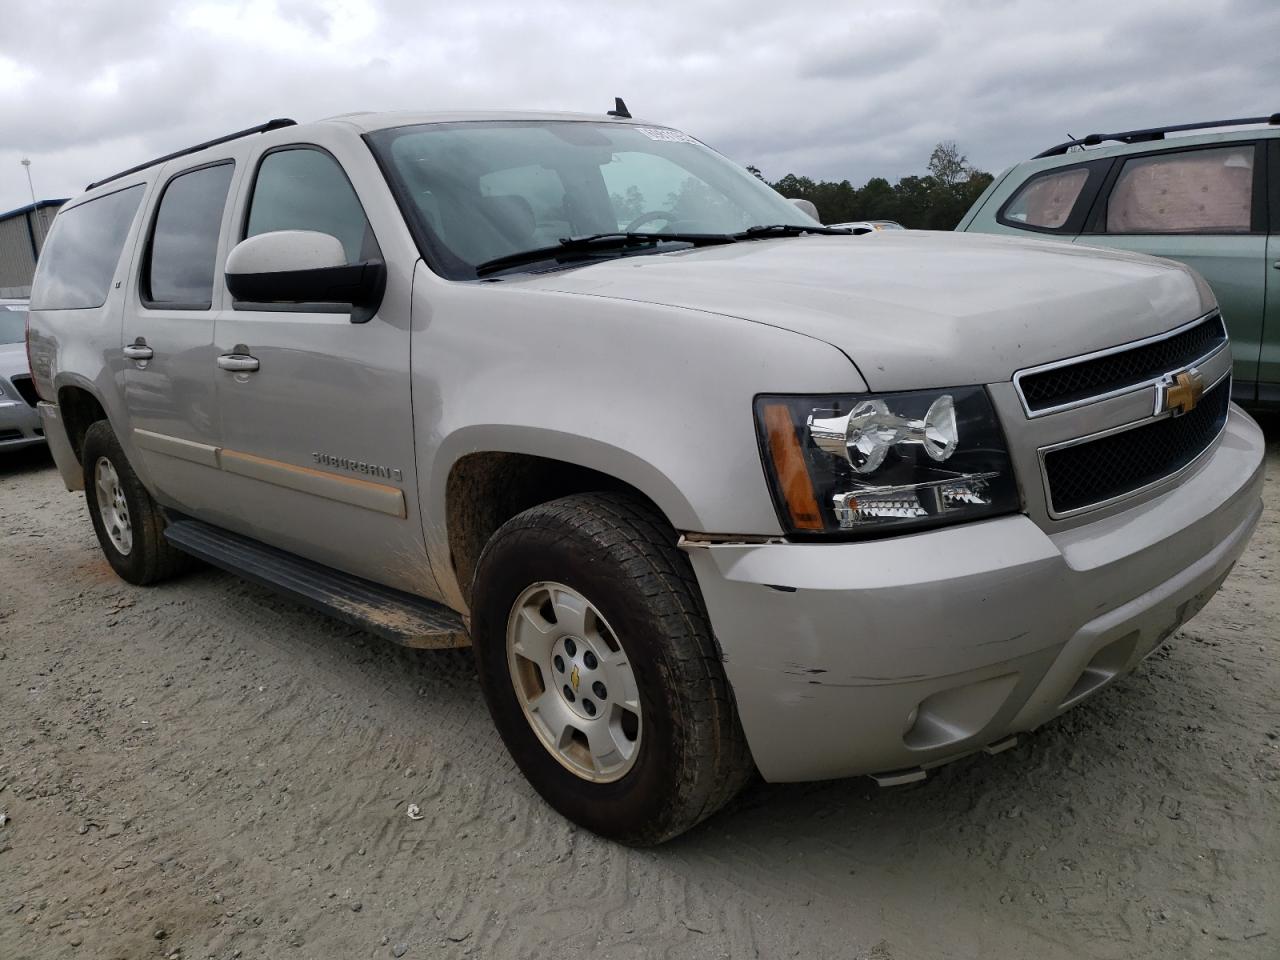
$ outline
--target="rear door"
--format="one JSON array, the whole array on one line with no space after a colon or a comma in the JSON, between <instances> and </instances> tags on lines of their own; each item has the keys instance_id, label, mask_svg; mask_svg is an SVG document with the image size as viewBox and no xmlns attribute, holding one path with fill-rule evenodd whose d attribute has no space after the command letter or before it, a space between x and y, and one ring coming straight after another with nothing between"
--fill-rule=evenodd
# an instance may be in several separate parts
<instances>
[{"instance_id":1,"label":"rear door","mask_svg":"<svg viewBox=\"0 0 1280 960\"><path fill-rule=\"evenodd\" d=\"M389 264L387 289L379 312L366 322L353 322L349 306L332 304L255 304L228 300L216 323L216 386L223 444L220 460L225 482L218 503L223 526L322 563L420 595L433 596L437 589L426 558L418 509L410 383L410 301L412 265ZM276 230L316 230L339 238L351 263L383 258L376 228L365 211L370 207L353 185L352 167L364 177L365 191L387 190L368 150L356 138L320 131L312 142L278 145L259 152L239 204L233 241ZM381 217L394 205L388 196L371 198ZM389 235L393 226L384 218L381 224Z\"/></svg>"},{"instance_id":2,"label":"rear door","mask_svg":"<svg viewBox=\"0 0 1280 960\"><path fill-rule=\"evenodd\" d=\"M168 177L151 212L144 246L125 311L123 330L124 381L132 441L161 502L194 515L203 515L205 505L216 493L217 448L219 427L214 394L214 305L222 297L222 284L215 281L220 239L227 221L227 200L236 172L236 164L229 159L185 169Z\"/></svg>"},{"instance_id":3,"label":"rear door","mask_svg":"<svg viewBox=\"0 0 1280 960\"><path fill-rule=\"evenodd\" d=\"M1267 282L1266 247L1265 160L1262 142L1242 141L1125 156L1114 166L1078 243L1123 249L1176 259L1196 269L1213 288L1232 339L1236 398L1252 402L1259 371L1265 291Z\"/></svg>"}]
</instances>

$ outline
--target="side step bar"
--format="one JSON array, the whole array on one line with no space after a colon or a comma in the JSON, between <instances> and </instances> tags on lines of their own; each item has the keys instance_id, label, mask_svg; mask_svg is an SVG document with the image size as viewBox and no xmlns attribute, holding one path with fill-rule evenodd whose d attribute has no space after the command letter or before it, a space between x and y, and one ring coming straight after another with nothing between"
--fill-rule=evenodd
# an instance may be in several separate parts
<instances>
[{"instance_id":1,"label":"side step bar","mask_svg":"<svg viewBox=\"0 0 1280 960\"><path fill-rule=\"evenodd\" d=\"M347 623L402 645L417 648L452 648L469 646L470 641L461 616L443 605L348 574L203 522L175 516L165 529L165 537L173 546L206 562L278 592Z\"/></svg>"}]
</instances>

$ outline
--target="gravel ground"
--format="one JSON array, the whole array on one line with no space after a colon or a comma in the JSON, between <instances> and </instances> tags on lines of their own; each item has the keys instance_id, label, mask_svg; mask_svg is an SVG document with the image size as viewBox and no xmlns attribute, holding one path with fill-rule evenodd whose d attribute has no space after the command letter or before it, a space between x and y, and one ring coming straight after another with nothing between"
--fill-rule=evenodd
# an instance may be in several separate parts
<instances>
[{"instance_id":1,"label":"gravel ground","mask_svg":"<svg viewBox=\"0 0 1280 960\"><path fill-rule=\"evenodd\" d=\"M543 805L507 758L478 695L468 652L406 652L209 569L151 590L117 581L101 556L79 495L67 494L43 452L0 459L0 812L0 957L11 958L283 957L596 958L838 957L843 958L1278 958L1280 953L1280 724L1274 708L1280 675L1280 429L1272 422L1266 513L1247 553L1209 607L1134 673L1000 755L959 761L915 786L880 791L866 779L805 785L753 785L728 811L659 850L628 851L573 828Z\"/></svg>"}]
</instances>

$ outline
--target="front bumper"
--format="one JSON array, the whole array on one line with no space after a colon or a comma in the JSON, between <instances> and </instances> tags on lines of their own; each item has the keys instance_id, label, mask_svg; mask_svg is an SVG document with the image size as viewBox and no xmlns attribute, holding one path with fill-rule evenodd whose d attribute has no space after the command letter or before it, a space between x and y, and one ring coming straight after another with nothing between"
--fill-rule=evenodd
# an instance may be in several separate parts
<instances>
[{"instance_id":1,"label":"front bumper","mask_svg":"<svg viewBox=\"0 0 1280 960\"><path fill-rule=\"evenodd\" d=\"M41 443L45 440L37 411L20 398L15 400L6 395L0 398L0 451L9 450Z\"/></svg>"},{"instance_id":2,"label":"front bumper","mask_svg":"<svg viewBox=\"0 0 1280 960\"><path fill-rule=\"evenodd\" d=\"M1037 727L1136 665L1209 600L1244 549L1260 517L1265 443L1258 425L1234 406L1211 454L1175 488L1119 514L1050 535L1022 514L914 535L864 543L719 545L689 549L756 764L767 780L788 781L898 772L905 777Z\"/></svg>"}]
</instances>

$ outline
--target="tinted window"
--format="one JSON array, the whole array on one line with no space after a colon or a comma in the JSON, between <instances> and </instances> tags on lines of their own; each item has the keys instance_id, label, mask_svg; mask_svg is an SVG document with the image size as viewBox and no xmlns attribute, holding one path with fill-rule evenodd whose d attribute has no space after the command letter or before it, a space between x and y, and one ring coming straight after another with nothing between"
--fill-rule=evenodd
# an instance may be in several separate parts
<instances>
[{"instance_id":1,"label":"tinted window","mask_svg":"<svg viewBox=\"0 0 1280 960\"><path fill-rule=\"evenodd\" d=\"M1126 161L1108 200L1105 229L1110 233L1244 233L1251 229L1254 150L1252 144L1135 158Z\"/></svg>"},{"instance_id":2,"label":"tinted window","mask_svg":"<svg viewBox=\"0 0 1280 960\"><path fill-rule=\"evenodd\" d=\"M153 232L147 276L148 300L150 304L203 309L211 307L218 242L226 199L234 167L230 162L182 174L170 181L160 202Z\"/></svg>"},{"instance_id":3,"label":"tinted window","mask_svg":"<svg viewBox=\"0 0 1280 960\"><path fill-rule=\"evenodd\" d=\"M1004 219L1017 223L1048 229L1061 228L1066 222L1088 179L1089 171L1081 167L1041 174L1027 181L1005 207L1003 213Z\"/></svg>"},{"instance_id":4,"label":"tinted window","mask_svg":"<svg viewBox=\"0 0 1280 960\"><path fill-rule=\"evenodd\" d=\"M349 264L378 257L377 247L359 201L343 170L331 156L318 150L301 148L278 151L268 154L261 163L254 188L245 237L281 230L302 230L322 232L336 237L342 244Z\"/></svg>"},{"instance_id":5,"label":"tinted window","mask_svg":"<svg viewBox=\"0 0 1280 960\"><path fill-rule=\"evenodd\" d=\"M31 300L34 309L78 309L99 307L105 302L120 259L122 249L143 194L143 185L137 185L61 211L56 217L42 252L34 282Z\"/></svg>"},{"instance_id":6,"label":"tinted window","mask_svg":"<svg viewBox=\"0 0 1280 960\"><path fill-rule=\"evenodd\" d=\"M0 344L10 344L25 342L25 329L27 312L25 307L0 306Z\"/></svg>"}]
</instances>

